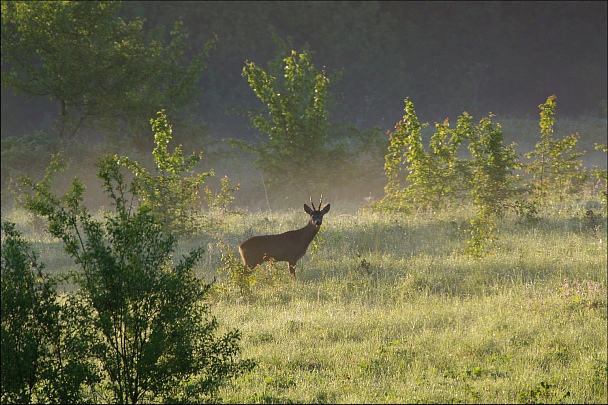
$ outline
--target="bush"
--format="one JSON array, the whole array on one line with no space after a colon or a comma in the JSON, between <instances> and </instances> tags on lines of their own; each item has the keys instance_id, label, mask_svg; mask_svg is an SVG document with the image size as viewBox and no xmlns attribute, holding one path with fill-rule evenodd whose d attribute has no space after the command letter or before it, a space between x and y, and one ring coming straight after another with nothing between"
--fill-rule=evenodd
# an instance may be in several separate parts
<instances>
[{"instance_id":1,"label":"bush","mask_svg":"<svg viewBox=\"0 0 608 405\"><path fill-rule=\"evenodd\" d=\"M87 328L82 328L82 319L69 300L60 300L56 290L57 280L43 272L44 265L38 263L37 255L16 230L13 223L2 223L2 294L1 298L2 320L2 344L1 403L76 403L85 402L84 388L99 380L87 354L92 336Z\"/></svg>"},{"instance_id":2,"label":"bush","mask_svg":"<svg viewBox=\"0 0 608 405\"><path fill-rule=\"evenodd\" d=\"M419 123L413 104L410 100L406 99L405 115L395 126L395 131L389 134L389 143L388 152L385 156L385 173L388 180L385 190L386 196L376 205L377 209L409 211L414 207L424 209L436 209L463 198L469 176L469 170L467 161L458 157L458 150L464 139L468 134L470 123L465 117L460 117L456 130L450 130L447 120L441 124L436 124L437 132L431 137L430 146L430 152L426 152L422 143L421 130L427 125ZM404 163L407 174L404 179L408 187L402 187L399 176L402 169ZM467 124L466 128L461 127L462 122Z\"/></svg>"},{"instance_id":3,"label":"bush","mask_svg":"<svg viewBox=\"0 0 608 405\"><path fill-rule=\"evenodd\" d=\"M63 241L66 251L81 269L73 276L80 289L76 294L81 312L88 314L84 328L94 332L89 355L97 361L108 384L109 401L121 403L160 400L166 402L202 401L214 399L217 389L227 378L249 370L255 365L251 360L237 361L239 333L236 329L217 337L218 322L210 314L205 300L210 288L195 277L192 269L203 252L201 248L195 249L173 266L172 257L176 244L176 236L166 233L163 224L155 217L150 204L132 205L139 188L134 183L126 184L120 163L115 157L107 156L98 163L99 177L116 211L105 213L103 220L96 220L82 204L84 187L77 178L73 181L71 190L59 199L51 190L54 164L50 166L41 182L37 183L26 177L23 182L31 191L26 197L26 208L48 219L50 233Z\"/></svg>"},{"instance_id":4,"label":"bush","mask_svg":"<svg viewBox=\"0 0 608 405\"><path fill-rule=\"evenodd\" d=\"M475 127L472 123L472 117L465 112L458 118L456 128L451 129L447 120L440 124L436 124L437 131L431 136L429 153L423 147L421 131L425 125L419 123L412 102L406 99L405 116L396 124L394 132L389 133L389 145L385 160L385 174L388 179L383 200L374 206L378 209L410 211L413 207L436 209L444 207L452 203L472 201L479 205L492 205L492 211L498 212L515 191L512 175L513 170L520 167L513 146L504 147L501 126L492 121L492 115L481 120ZM459 157L459 147L467 140L472 159L467 159ZM406 187L401 187L400 173L403 168L407 173L405 177Z\"/></svg>"},{"instance_id":5,"label":"bush","mask_svg":"<svg viewBox=\"0 0 608 405\"><path fill-rule=\"evenodd\" d=\"M524 156L534 159L526 167L525 171L530 175L529 187L534 200L541 204L546 203L548 198L556 197L561 201L569 194L574 194L579 192L587 177L586 173L582 166L581 158L585 152L577 152L577 145L579 137L578 132L560 140L553 139L553 132L554 116L556 112L556 95L551 95L544 104L539 105L540 113L541 140L535 145L536 149Z\"/></svg>"},{"instance_id":6,"label":"bush","mask_svg":"<svg viewBox=\"0 0 608 405\"><path fill-rule=\"evenodd\" d=\"M282 60L283 78L278 78L249 61L243 69L243 76L247 77L250 86L257 96L268 109L267 114L249 115L253 126L269 138L260 144L248 145L241 141L231 140L232 145L257 154L256 164L262 171L271 189L281 191L286 185L295 186L306 196L312 195L317 188L329 188L330 184L338 183L342 175L341 170L335 170L343 162L347 161L346 146L340 143L330 142L328 135L328 111L326 105L329 81L324 70L319 72L312 63L310 54L306 51L299 54L293 51Z\"/></svg>"},{"instance_id":7,"label":"bush","mask_svg":"<svg viewBox=\"0 0 608 405\"><path fill-rule=\"evenodd\" d=\"M552 135L556 102L556 96L552 95L540 107L541 141L536 144L536 149L524 156L534 160L527 164L521 162L515 152L515 143L505 147L501 125L492 121L494 114L482 119L474 126L470 115L465 112L458 118L456 128L451 130L447 121L436 125L437 131L431 136L429 152L425 151L422 141L421 130L424 126L419 123L412 102L406 99L405 116L396 124L394 132L389 133L389 145L385 160L385 172L387 180L384 199L371 205L376 210L408 212L415 208L430 209L443 208L454 202L472 203L476 208L476 216L471 220L470 237L463 252L478 257L485 253L487 244L495 239L498 219L506 209L511 209L522 219L536 219L537 208L554 196L562 200L569 194L579 193L588 177L580 159L585 152L577 152L578 133L560 140L554 139ZM466 139L471 159L459 158L459 148ZM595 169L593 175L605 184L606 172ZM406 186L401 187L399 175L404 167ZM515 172L523 169L527 179ZM605 188L600 191L605 202Z\"/></svg>"},{"instance_id":8,"label":"bush","mask_svg":"<svg viewBox=\"0 0 608 405\"><path fill-rule=\"evenodd\" d=\"M172 129L164 112L160 111L157 118L150 121L153 131L155 131L154 142L156 146L153 151L154 160L157 174L152 174L138 162L128 157L109 157L105 159L106 170L118 170L119 165L131 169L135 175L132 185L134 194L139 198L140 202L147 205L153 215L160 220L166 232L192 233L195 229L196 212L200 212L201 204L198 194L200 186L204 183L205 179L214 175L213 171L194 174L192 169L202 158L202 152L185 157L180 146L176 147L173 153L168 152L168 145L172 138ZM112 192L111 188L106 188L106 192Z\"/></svg>"}]
</instances>

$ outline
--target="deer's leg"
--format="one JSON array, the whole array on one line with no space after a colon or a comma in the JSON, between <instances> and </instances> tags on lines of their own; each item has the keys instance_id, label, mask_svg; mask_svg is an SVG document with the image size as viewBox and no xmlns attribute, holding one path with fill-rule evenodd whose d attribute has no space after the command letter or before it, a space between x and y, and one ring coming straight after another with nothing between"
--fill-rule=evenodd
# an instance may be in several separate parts
<instances>
[{"instance_id":1,"label":"deer's leg","mask_svg":"<svg viewBox=\"0 0 608 405\"><path fill-rule=\"evenodd\" d=\"M295 279L295 266L297 265L289 263L288 264L291 277Z\"/></svg>"}]
</instances>

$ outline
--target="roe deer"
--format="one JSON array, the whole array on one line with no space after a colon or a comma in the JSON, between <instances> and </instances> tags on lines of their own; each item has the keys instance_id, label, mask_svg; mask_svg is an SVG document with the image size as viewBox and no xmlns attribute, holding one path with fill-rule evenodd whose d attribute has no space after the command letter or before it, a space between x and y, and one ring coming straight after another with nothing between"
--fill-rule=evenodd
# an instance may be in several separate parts
<instances>
[{"instance_id":1,"label":"roe deer","mask_svg":"<svg viewBox=\"0 0 608 405\"><path fill-rule=\"evenodd\" d=\"M310 215L310 220L306 226L300 229L289 231L276 235L267 235L251 237L240 244L239 251L245 265L253 269L259 264L270 259L277 261L287 261L291 277L295 279L295 267L297 262L305 253L310 243L318 232L322 223L323 216L330 210L330 204L327 204L322 210L322 195L317 209L315 208L311 197L310 201L312 209L304 203L304 209L306 213Z\"/></svg>"}]
</instances>

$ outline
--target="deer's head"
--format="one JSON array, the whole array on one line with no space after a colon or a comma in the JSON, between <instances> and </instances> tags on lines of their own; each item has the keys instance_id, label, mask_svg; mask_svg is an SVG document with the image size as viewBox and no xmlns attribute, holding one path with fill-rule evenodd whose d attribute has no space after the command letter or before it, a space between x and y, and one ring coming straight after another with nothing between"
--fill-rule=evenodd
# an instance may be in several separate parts
<instances>
[{"instance_id":1,"label":"deer's head","mask_svg":"<svg viewBox=\"0 0 608 405\"><path fill-rule=\"evenodd\" d=\"M312 197L310 197L310 202L312 209L306 204L304 204L304 209L306 213L310 215L311 219L311 223L316 227L320 227L322 223L323 216L330 210L330 204L327 204L322 210L322 194L320 200L318 207L319 208L315 208L314 204L312 201Z\"/></svg>"}]
</instances>

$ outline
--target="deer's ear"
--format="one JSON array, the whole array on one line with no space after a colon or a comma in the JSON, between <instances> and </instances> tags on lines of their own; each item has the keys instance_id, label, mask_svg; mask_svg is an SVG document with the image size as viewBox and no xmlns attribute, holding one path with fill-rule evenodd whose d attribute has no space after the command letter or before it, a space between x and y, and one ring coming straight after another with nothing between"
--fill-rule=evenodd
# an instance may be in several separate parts
<instances>
[{"instance_id":1,"label":"deer's ear","mask_svg":"<svg viewBox=\"0 0 608 405\"><path fill-rule=\"evenodd\" d=\"M330 210L330 204L328 204L323 208L322 213L325 214Z\"/></svg>"},{"instance_id":2,"label":"deer's ear","mask_svg":"<svg viewBox=\"0 0 608 405\"><path fill-rule=\"evenodd\" d=\"M304 204L304 209L307 214L311 215L313 211L312 210L307 204Z\"/></svg>"}]
</instances>

